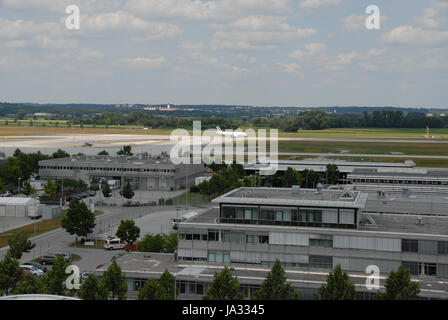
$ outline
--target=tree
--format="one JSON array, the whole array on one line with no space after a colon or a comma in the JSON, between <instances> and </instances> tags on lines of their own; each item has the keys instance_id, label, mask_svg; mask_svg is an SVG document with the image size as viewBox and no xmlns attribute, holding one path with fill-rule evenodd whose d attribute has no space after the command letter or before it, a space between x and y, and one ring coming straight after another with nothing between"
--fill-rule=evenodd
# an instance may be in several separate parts
<instances>
[{"instance_id":1,"label":"tree","mask_svg":"<svg viewBox=\"0 0 448 320\"><path fill-rule=\"evenodd\" d=\"M117 155L120 155L131 156L134 154L131 152L132 148L130 145L124 145L122 149L117 152Z\"/></svg>"},{"instance_id":2,"label":"tree","mask_svg":"<svg viewBox=\"0 0 448 320\"><path fill-rule=\"evenodd\" d=\"M173 232L168 235L164 234L162 237L164 241L164 251L168 253L173 253L177 248L178 241L176 232Z\"/></svg>"},{"instance_id":3,"label":"tree","mask_svg":"<svg viewBox=\"0 0 448 320\"><path fill-rule=\"evenodd\" d=\"M34 276L27 274L19 283L12 293L15 295L40 294L47 294L48 290L46 286L43 278Z\"/></svg>"},{"instance_id":4,"label":"tree","mask_svg":"<svg viewBox=\"0 0 448 320\"><path fill-rule=\"evenodd\" d=\"M99 151L98 155L109 155L109 153L105 150L104 150L100 152Z\"/></svg>"},{"instance_id":5,"label":"tree","mask_svg":"<svg viewBox=\"0 0 448 320\"><path fill-rule=\"evenodd\" d=\"M288 168L285 172L282 178L282 186L286 188L289 188L293 186L291 185L301 185L303 179L301 173L294 169L295 168L288 167Z\"/></svg>"},{"instance_id":6,"label":"tree","mask_svg":"<svg viewBox=\"0 0 448 320\"><path fill-rule=\"evenodd\" d=\"M125 198L129 200L133 198L135 194L129 182L128 181L121 192L120 190L120 195L121 195Z\"/></svg>"},{"instance_id":7,"label":"tree","mask_svg":"<svg viewBox=\"0 0 448 320\"><path fill-rule=\"evenodd\" d=\"M162 252L165 246L165 242L163 237L159 234L154 235L148 234L147 234L138 244L140 251L145 252Z\"/></svg>"},{"instance_id":8,"label":"tree","mask_svg":"<svg viewBox=\"0 0 448 320\"><path fill-rule=\"evenodd\" d=\"M21 277L23 276L23 271L19 266L19 261L13 257L9 251L8 251L2 261L0 261L0 292L5 292L7 296L9 292L14 290L19 282Z\"/></svg>"},{"instance_id":9,"label":"tree","mask_svg":"<svg viewBox=\"0 0 448 320\"><path fill-rule=\"evenodd\" d=\"M314 110L312 111L308 111L304 113L302 117L303 127L306 130L321 130L325 129L329 127L329 118L327 114L323 111L321 110Z\"/></svg>"},{"instance_id":10,"label":"tree","mask_svg":"<svg viewBox=\"0 0 448 320\"><path fill-rule=\"evenodd\" d=\"M9 250L11 254L12 257L19 260L21 259L23 253L27 253L31 250L36 246L36 244L31 242L27 237L26 235L20 233L16 233L8 239L8 244L10 248Z\"/></svg>"},{"instance_id":11,"label":"tree","mask_svg":"<svg viewBox=\"0 0 448 320\"><path fill-rule=\"evenodd\" d=\"M52 154L52 158L56 159L61 158L67 158L71 156L66 152L64 150L58 149L57 151Z\"/></svg>"},{"instance_id":12,"label":"tree","mask_svg":"<svg viewBox=\"0 0 448 320\"><path fill-rule=\"evenodd\" d=\"M328 164L327 167L326 173L327 183L330 184L337 184L339 181L339 175L340 173L337 166L333 164Z\"/></svg>"},{"instance_id":13,"label":"tree","mask_svg":"<svg viewBox=\"0 0 448 320\"><path fill-rule=\"evenodd\" d=\"M117 230L116 235L119 238L126 243L130 245L131 245L139 238L140 234L140 229L139 227L135 225L135 221L131 220L122 220Z\"/></svg>"},{"instance_id":14,"label":"tree","mask_svg":"<svg viewBox=\"0 0 448 320\"><path fill-rule=\"evenodd\" d=\"M240 290L240 285L238 280L233 277L229 269L225 266L223 270L219 274L215 272L213 281L206 294L203 298L205 300L243 300L243 295Z\"/></svg>"},{"instance_id":15,"label":"tree","mask_svg":"<svg viewBox=\"0 0 448 320\"><path fill-rule=\"evenodd\" d=\"M26 113L27 112L23 109L19 109L16 114L16 118L17 120L21 120L25 119Z\"/></svg>"},{"instance_id":16,"label":"tree","mask_svg":"<svg viewBox=\"0 0 448 320\"><path fill-rule=\"evenodd\" d=\"M108 294L108 292L106 288L98 281L98 277L92 274L89 274L87 278L82 284L80 289L77 294L80 299L85 300L107 300Z\"/></svg>"},{"instance_id":17,"label":"tree","mask_svg":"<svg viewBox=\"0 0 448 320\"><path fill-rule=\"evenodd\" d=\"M70 202L66 215L62 220L61 225L69 234L78 236L79 237L85 237L92 232L95 227L95 215L88 209L86 204L77 200L74 200Z\"/></svg>"},{"instance_id":18,"label":"tree","mask_svg":"<svg viewBox=\"0 0 448 320\"><path fill-rule=\"evenodd\" d=\"M32 195L36 193L36 191L31 185L29 181L25 181L23 190L23 194L27 196L28 196Z\"/></svg>"},{"instance_id":19,"label":"tree","mask_svg":"<svg viewBox=\"0 0 448 320\"><path fill-rule=\"evenodd\" d=\"M113 262L103 274L102 282L101 283L108 292L108 296L112 295L112 301L116 296L118 300L125 300L126 298L127 286L126 281L125 274L121 272L121 269L116 262L116 258L113 258Z\"/></svg>"},{"instance_id":20,"label":"tree","mask_svg":"<svg viewBox=\"0 0 448 320\"><path fill-rule=\"evenodd\" d=\"M48 183L44 185L44 190L47 195L55 197L58 193L58 188L56 184L50 179L48 179L47 182Z\"/></svg>"},{"instance_id":21,"label":"tree","mask_svg":"<svg viewBox=\"0 0 448 320\"><path fill-rule=\"evenodd\" d=\"M63 296L67 294L67 290L65 282L67 278L67 274L65 273L66 269L69 264L65 262L64 257L61 255L55 259L51 269L44 277L44 281L48 290L48 294L55 295Z\"/></svg>"},{"instance_id":22,"label":"tree","mask_svg":"<svg viewBox=\"0 0 448 320\"><path fill-rule=\"evenodd\" d=\"M175 283L175 279L173 275L172 275L166 268L164 272L161 276L158 281L159 284L162 290L162 299L160 300L174 300L175 288L174 290Z\"/></svg>"},{"instance_id":23,"label":"tree","mask_svg":"<svg viewBox=\"0 0 448 320\"><path fill-rule=\"evenodd\" d=\"M109 184L106 182L102 188L102 192L105 198L110 198L112 195L112 190L110 188Z\"/></svg>"},{"instance_id":24,"label":"tree","mask_svg":"<svg viewBox=\"0 0 448 320\"><path fill-rule=\"evenodd\" d=\"M332 272L328 275L326 285L322 285L319 289L319 295L322 300L355 300L355 286L350 282L348 274L344 271L343 273L341 266L337 265Z\"/></svg>"},{"instance_id":25,"label":"tree","mask_svg":"<svg viewBox=\"0 0 448 320\"><path fill-rule=\"evenodd\" d=\"M420 286L418 282L412 282L410 277L410 273L408 269L401 265L397 271L392 271L386 280L385 289L385 293L378 292L374 297L378 299L393 300L407 300L416 298L420 291Z\"/></svg>"},{"instance_id":26,"label":"tree","mask_svg":"<svg viewBox=\"0 0 448 320\"><path fill-rule=\"evenodd\" d=\"M295 291L291 284L286 283L286 278L284 274L285 273L279 260L276 260L271 270L267 275L260 288L260 289L255 292L254 299L261 300L298 300L300 297L300 293Z\"/></svg>"},{"instance_id":27,"label":"tree","mask_svg":"<svg viewBox=\"0 0 448 320\"><path fill-rule=\"evenodd\" d=\"M156 279L152 278L150 278L146 280L145 284L139 291L138 300L162 300L163 294L163 290L159 283Z\"/></svg>"}]
</instances>

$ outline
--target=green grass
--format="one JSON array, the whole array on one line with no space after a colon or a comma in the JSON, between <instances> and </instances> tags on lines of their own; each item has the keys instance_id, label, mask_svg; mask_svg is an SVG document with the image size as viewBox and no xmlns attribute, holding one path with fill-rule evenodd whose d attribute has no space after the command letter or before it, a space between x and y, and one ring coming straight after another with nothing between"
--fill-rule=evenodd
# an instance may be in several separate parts
<instances>
[{"instance_id":1,"label":"green grass","mask_svg":"<svg viewBox=\"0 0 448 320\"><path fill-rule=\"evenodd\" d=\"M336 142L314 141L279 141L279 145L278 148L279 152L291 152L314 153L340 153L344 151L347 154L379 154L386 155L395 153L399 153L407 155L439 155L448 156L448 148L442 148L439 144L421 143L397 143L363 142ZM267 145L267 150L269 150L269 145Z\"/></svg>"},{"instance_id":2,"label":"green grass","mask_svg":"<svg viewBox=\"0 0 448 320\"><path fill-rule=\"evenodd\" d=\"M425 139L426 132L426 128L417 129L411 128L340 128L336 129L314 130L300 130L296 133L279 132L279 137L290 137L313 138L347 139ZM435 136L439 139L448 139L448 128L442 129L430 129L430 136Z\"/></svg>"},{"instance_id":3,"label":"green grass","mask_svg":"<svg viewBox=\"0 0 448 320\"><path fill-rule=\"evenodd\" d=\"M188 192L187 198L188 200L188 205L198 205L205 204L209 203L208 199L197 193ZM185 193L183 194L173 198L173 205L176 206L185 206Z\"/></svg>"},{"instance_id":4,"label":"green grass","mask_svg":"<svg viewBox=\"0 0 448 320\"><path fill-rule=\"evenodd\" d=\"M38 235L57 229L61 227L61 223L66 214L66 210L62 210L61 217L56 218L50 220L40 221L36 223L36 235ZM7 231L0 234L0 248L4 247L8 245L8 238L12 236L15 233L21 233L29 238L34 236L34 224L29 225ZM103 214L103 212L96 211L95 216Z\"/></svg>"}]
</instances>

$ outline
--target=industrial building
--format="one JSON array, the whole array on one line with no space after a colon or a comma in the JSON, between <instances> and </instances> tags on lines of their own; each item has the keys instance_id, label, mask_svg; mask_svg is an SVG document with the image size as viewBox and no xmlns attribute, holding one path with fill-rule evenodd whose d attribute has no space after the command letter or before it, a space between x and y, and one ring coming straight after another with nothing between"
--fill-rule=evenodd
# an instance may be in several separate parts
<instances>
[{"instance_id":1,"label":"industrial building","mask_svg":"<svg viewBox=\"0 0 448 320\"><path fill-rule=\"evenodd\" d=\"M84 182L89 183L94 179L119 180L122 186L129 181L133 189L172 191L185 189L187 182L189 186L195 185L195 178L201 176L207 171L203 164L179 165L174 165L168 156L150 156L142 155L133 157L105 156L77 156L68 158L44 160L39 162L39 176L43 179L59 179L66 178L83 180Z\"/></svg>"},{"instance_id":2,"label":"industrial building","mask_svg":"<svg viewBox=\"0 0 448 320\"><path fill-rule=\"evenodd\" d=\"M160 276L166 268L175 275L180 299L201 299L212 282L214 273L227 266L238 279L245 297L250 298L259 287L277 258L282 262L287 279L302 295L302 299L312 299L330 271L337 265L341 265L355 285L358 299L370 299L375 292L365 286L367 276L366 267L373 265L380 269L380 283L383 289L387 275L402 265L410 270L412 280L420 283L422 299L448 299L448 198L441 195L431 198L418 194L404 206L394 204L395 199L406 199L407 195L372 193L349 190L326 190L304 189L295 187L291 189L279 188L242 188L231 191L213 200L215 207L186 221L178 224L178 249L176 255L137 253L127 254L116 260L127 276L129 297L135 296L148 278ZM432 200L439 200L439 205L431 209ZM100 276L108 266L96 270Z\"/></svg>"},{"instance_id":3,"label":"industrial building","mask_svg":"<svg viewBox=\"0 0 448 320\"><path fill-rule=\"evenodd\" d=\"M39 200L32 198L10 197L0 197L0 217L24 218L34 214L35 210L40 206Z\"/></svg>"},{"instance_id":4,"label":"industrial building","mask_svg":"<svg viewBox=\"0 0 448 320\"><path fill-rule=\"evenodd\" d=\"M285 172L289 167L298 171L311 170L321 173L325 173L327 169L327 165L333 164L337 166L340 173L340 184L351 184L360 187L356 190L374 190L380 187L390 188L392 185L399 186L401 190L404 186L414 190L429 190L431 189L439 191L444 190L448 193L448 168L430 168L416 167L416 164L411 160L407 160L403 163L381 162L357 162L338 160L313 159L307 160L278 160L278 172ZM244 167L246 174L269 174L272 170L269 164L246 164ZM396 187L393 191L397 191Z\"/></svg>"}]
</instances>

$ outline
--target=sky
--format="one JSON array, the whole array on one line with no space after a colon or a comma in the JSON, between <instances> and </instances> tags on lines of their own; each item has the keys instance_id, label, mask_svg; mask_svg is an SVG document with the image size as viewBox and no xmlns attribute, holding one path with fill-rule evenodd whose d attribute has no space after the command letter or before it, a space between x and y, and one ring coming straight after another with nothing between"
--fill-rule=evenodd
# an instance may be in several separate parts
<instances>
[{"instance_id":1,"label":"sky","mask_svg":"<svg viewBox=\"0 0 448 320\"><path fill-rule=\"evenodd\" d=\"M448 0L140 0L0 0L0 101L50 103L171 104L215 104L269 106L357 106L448 107ZM380 30L370 30L365 26L368 5L376 5L380 11ZM66 8L74 4L80 9L80 29L68 30Z\"/></svg>"}]
</instances>

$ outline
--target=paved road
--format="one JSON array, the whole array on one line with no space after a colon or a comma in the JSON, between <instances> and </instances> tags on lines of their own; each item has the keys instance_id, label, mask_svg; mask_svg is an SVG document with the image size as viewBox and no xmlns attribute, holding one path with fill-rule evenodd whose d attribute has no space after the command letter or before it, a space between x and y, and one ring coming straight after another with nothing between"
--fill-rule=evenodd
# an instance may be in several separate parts
<instances>
[{"instance_id":1,"label":"paved road","mask_svg":"<svg viewBox=\"0 0 448 320\"><path fill-rule=\"evenodd\" d=\"M448 156L426 155L412 155L402 154L398 155L394 154L363 154L341 153L310 153L288 152L277 152L276 154L279 156L305 156L328 157L366 157L373 158L371 157L380 158L391 158L414 159L448 159ZM251 152L247 152L244 154L253 156L257 153ZM266 152L268 156L270 152Z\"/></svg>"},{"instance_id":2,"label":"paved road","mask_svg":"<svg viewBox=\"0 0 448 320\"><path fill-rule=\"evenodd\" d=\"M97 217L97 225L95 229L94 234L102 237L107 233L115 231L117 227L122 219L135 219L138 225L142 225L142 235L149 233L169 232L171 230L170 225L170 218L177 215L176 207L170 206L165 207L138 207L132 208L110 207L96 208L106 213ZM79 266L81 271L92 271L99 265L109 262L112 257L120 252L116 251L109 251L97 249L84 249L69 247L74 241L74 237L65 232L63 229L58 229L30 239L37 245L31 252L26 254L22 257L21 262L29 261L43 255L58 251L75 253L82 257L82 259L74 263ZM6 255L7 247L0 249L0 260ZM185 210L180 210L179 214L185 213ZM189 209L188 212L194 209Z\"/></svg>"}]
</instances>

